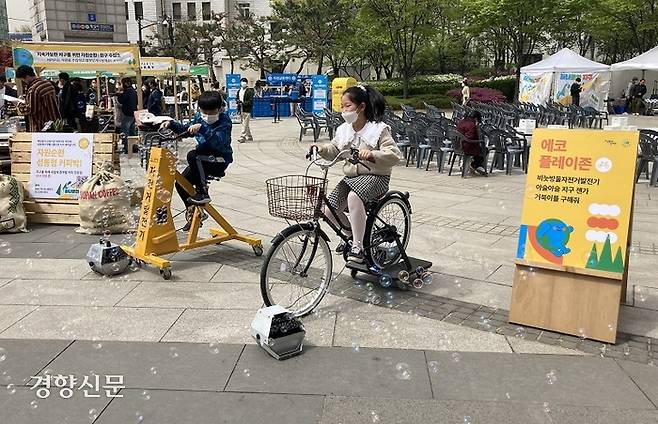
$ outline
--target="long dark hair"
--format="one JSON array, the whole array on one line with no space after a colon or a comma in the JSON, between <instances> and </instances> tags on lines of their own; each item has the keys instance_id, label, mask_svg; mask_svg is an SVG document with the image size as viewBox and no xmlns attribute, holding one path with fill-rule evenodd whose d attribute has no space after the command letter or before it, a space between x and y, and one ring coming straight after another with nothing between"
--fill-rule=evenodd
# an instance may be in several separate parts
<instances>
[{"instance_id":1,"label":"long dark hair","mask_svg":"<svg viewBox=\"0 0 658 424\"><path fill-rule=\"evenodd\" d=\"M370 86L357 85L346 89L343 94L348 96L351 102L358 105L365 104L365 118L369 121L379 122L383 120L386 106L386 101L383 95L376 89Z\"/></svg>"}]
</instances>

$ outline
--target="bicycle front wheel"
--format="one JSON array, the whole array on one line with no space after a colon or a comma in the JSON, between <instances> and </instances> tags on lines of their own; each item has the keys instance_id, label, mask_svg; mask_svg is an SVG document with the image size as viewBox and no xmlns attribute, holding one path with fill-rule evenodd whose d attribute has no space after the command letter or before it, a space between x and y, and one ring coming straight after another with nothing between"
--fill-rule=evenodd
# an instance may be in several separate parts
<instances>
[{"instance_id":1,"label":"bicycle front wheel","mask_svg":"<svg viewBox=\"0 0 658 424\"><path fill-rule=\"evenodd\" d=\"M317 306L327 291L332 271L332 255L328 244L319 230L309 225L294 225L286 229L276 237L265 259L261 270L260 281L261 295L266 306L271 306L277 304L287 309L297 318L308 314Z\"/></svg>"}]
</instances>

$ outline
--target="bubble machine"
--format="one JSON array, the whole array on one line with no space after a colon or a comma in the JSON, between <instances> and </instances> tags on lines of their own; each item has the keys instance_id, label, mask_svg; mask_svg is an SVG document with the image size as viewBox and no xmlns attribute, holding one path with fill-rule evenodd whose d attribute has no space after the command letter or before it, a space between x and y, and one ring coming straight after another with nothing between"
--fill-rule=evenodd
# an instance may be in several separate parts
<instances>
[{"instance_id":1,"label":"bubble machine","mask_svg":"<svg viewBox=\"0 0 658 424\"><path fill-rule=\"evenodd\" d=\"M108 238L101 238L99 242L91 246L86 257L87 262L92 270L97 273L108 276L121 274L127 269L131 262L131 259L121 247L113 243Z\"/></svg>"},{"instance_id":2,"label":"bubble machine","mask_svg":"<svg viewBox=\"0 0 658 424\"><path fill-rule=\"evenodd\" d=\"M265 307L258 310L251 325L251 334L259 345L269 354L277 360L281 360L286 359L301 353L303 348L303 340L305 336L305 330L300 320L296 318L286 309L277 304L272 306Z\"/></svg>"}]
</instances>

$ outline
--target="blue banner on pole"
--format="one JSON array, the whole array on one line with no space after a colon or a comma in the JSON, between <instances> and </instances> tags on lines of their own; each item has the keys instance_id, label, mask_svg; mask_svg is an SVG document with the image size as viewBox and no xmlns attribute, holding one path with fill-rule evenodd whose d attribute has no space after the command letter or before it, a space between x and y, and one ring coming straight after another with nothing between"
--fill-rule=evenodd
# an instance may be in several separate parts
<instances>
[{"instance_id":1,"label":"blue banner on pole","mask_svg":"<svg viewBox=\"0 0 658 424\"><path fill-rule=\"evenodd\" d=\"M241 74L226 74L225 78L226 78L227 107L227 113L231 119L232 119L238 116L238 112L237 103L238 92L240 88L240 84Z\"/></svg>"},{"instance_id":2,"label":"blue banner on pole","mask_svg":"<svg viewBox=\"0 0 658 424\"><path fill-rule=\"evenodd\" d=\"M320 115L324 115L324 110L328 105L328 77L325 75L315 75L311 77L312 83L311 91L313 104L312 107L313 113Z\"/></svg>"},{"instance_id":3,"label":"blue banner on pole","mask_svg":"<svg viewBox=\"0 0 658 424\"><path fill-rule=\"evenodd\" d=\"M297 74L289 74L274 73L267 75L267 78L266 78L268 85L279 85L294 84L297 82L298 76Z\"/></svg>"}]
</instances>

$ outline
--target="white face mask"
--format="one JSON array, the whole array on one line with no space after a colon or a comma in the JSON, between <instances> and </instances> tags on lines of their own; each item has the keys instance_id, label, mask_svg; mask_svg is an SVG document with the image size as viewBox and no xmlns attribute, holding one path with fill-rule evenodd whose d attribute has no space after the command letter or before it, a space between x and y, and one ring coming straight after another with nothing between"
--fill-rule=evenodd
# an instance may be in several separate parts
<instances>
[{"instance_id":1,"label":"white face mask","mask_svg":"<svg viewBox=\"0 0 658 424\"><path fill-rule=\"evenodd\" d=\"M207 122L207 123L212 125L214 123L218 121L219 117L219 115L217 114L213 115L209 115L201 113L201 118Z\"/></svg>"},{"instance_id":2,"label":"white face mask","mask_svg":"<svg viewBox=\"0 0 658 424\"><path fill-rule=\"evenodd\" d=\"M245 82L241 82L240 85L242 88L246 88L247 87L247 83Z\"/></svg>"},{"instance_id":3,"label":"white face mask","mask_svg":"<svg viewBox=\"0 0 658 424\"><path fill-rule=\"evenodd\" d=\"M342 112L341 114L346 123L351 124L355 123L357 121L358 117L358 112L356 111L350 111L346 112Z\"/></svg>"}]
</instances>

